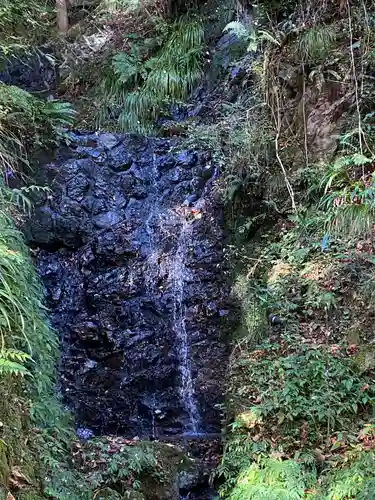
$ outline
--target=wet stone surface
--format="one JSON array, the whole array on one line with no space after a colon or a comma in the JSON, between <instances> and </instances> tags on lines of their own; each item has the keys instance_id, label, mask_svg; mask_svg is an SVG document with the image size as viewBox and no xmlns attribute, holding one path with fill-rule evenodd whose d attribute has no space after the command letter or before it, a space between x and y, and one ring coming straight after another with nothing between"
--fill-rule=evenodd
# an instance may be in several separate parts
<instances>
[{"instance_id":1,"label":"wet stone surface","mask_svg":"<svg viewBox=\"0 0 375 500\"><path fill-rule=\"evenodd\" d=\"M227 353L222 333L228 321L229 295L222 255L224 242L222 212L207 174L206 157L196 152L170 153L170 141L112 134L77 134L71 134L71 144L58 150L52 162L39 167L39 184L49 184L51 192L37 198L34 214L24 230L29 242L36 250L36 263L44 284L53 325L60 333L62 348L60 387L66 403L75 412L79 428L103 434L116 432L131 436L161 436L195 432L216 432L220 427L220 413L216 406L221 402Z\"/></svg>"}]
</instances>

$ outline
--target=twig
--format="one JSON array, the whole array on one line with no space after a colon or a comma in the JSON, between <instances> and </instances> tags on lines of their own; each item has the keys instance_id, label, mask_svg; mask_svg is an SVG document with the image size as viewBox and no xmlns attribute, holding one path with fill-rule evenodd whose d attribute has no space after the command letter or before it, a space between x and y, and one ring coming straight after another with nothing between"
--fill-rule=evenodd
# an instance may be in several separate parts
<instances>
[{"instance_id":1,"label":"twig","mask_svg":"<svg viewBox=\"0 0 375 500\"><path fill-rule=\"evenodd\" d=\"M296 206L295 201L294 192L287 176L287 174L279 153L279 132L277 132L275 139L275 141L276 157L278 161L282 171L287 189L290 196L293 210L296 211Z\"/></svg>"},{"instance_id":2,"label":"twig","mask_svg":"<svg viewBox=\"0 0 375 500\"><path fill-rule=\"evenodd\" d=\"M352 22L350 4L349 0L347 0L348 18L349 29L350 37L350 45L351 61L354 81L355 91L356 104L358 119L358 125L359 141L360 153L363 154L362 131L362 125L360 112L359 97L358 82L355 65L355 60L353 46L353 39ZM362 167L363 172L363 177L365 177L364 167Z\"/></svg>"},{"instance_id":3,"label":"twig","mask_svg":"<svg viewBox=\"0 0 375 500\"><path fill-rule=\"evenodd\" d=\"M304 64L302 64L303 74L303 84L302 105L303 118L304 126L304 143L305 151L306 167L308 167L309 163L308 151L307 130L306 110L305 105L306 81L305 83L305 71Z\"/></svg>"},{"instance_id":4,"label":"twig","mask_svg":"<svg viewBox=\"0 0 375 500\"><path fill-rule=\"evenodd\" d=\"M274 142L275 146L276 157L282 171L287 189L291 200L293 210L296 211L296 208L294 192L287 175L287 173L282 160L279 153L279 142L281 131L281 121L279 100L278 91L277 87L274 87L276 91L275 92L277 111L277 117L274 111L273 112L276 129L276 133Z\"/></svg>"},{"instance_id":5,"label":"twig","mask_svg":"<svg viewBox=\"0 0 375 500\"><path fill-rule=\"evenodd\" d=\"M252 276L253 276L255 272L257 267L262 260L263 256L263 255L257 259L253 259L251 260L256 260L256 262L251 268L247 274L246 277L248 279Z\"/></svg>"}]
</instances>

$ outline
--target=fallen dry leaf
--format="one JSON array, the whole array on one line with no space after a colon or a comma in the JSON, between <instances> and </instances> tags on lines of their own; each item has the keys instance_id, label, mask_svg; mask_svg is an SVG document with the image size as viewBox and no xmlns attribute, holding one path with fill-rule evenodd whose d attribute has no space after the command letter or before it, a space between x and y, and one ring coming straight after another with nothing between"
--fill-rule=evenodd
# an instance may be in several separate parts
<instances>
[{"instance_id":1,"label":"fallen dry leaf","mask_svg":"<svg viewBox=\"0 0 375 500\"><path fill-rule=\"evenodd\" d=\"M17 467L13 467L11 471L11 476L9 480L9 483L12 488L17 489L22 489L31 484L31 482Z\"/></svg>"}]
</instances>

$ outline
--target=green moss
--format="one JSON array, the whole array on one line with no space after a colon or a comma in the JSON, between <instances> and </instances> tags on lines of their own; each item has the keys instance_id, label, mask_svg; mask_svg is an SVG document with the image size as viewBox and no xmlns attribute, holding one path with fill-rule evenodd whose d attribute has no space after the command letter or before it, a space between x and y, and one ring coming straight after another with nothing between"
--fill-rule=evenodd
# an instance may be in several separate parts
<instances>
[{"instance_id":1,"label":"green moss","mask_svg":"<svg viewBox=\"0 0 375 500\"><path fill-rule=\"evenodd\" d=\"M3 441L0 441L0 484L5 485L7 486L10 473L9 460L7 450L7 448Z\"/></svg>"},{"instance_id":2,"label":"green moss","mask_svg":"<svg viewBox=\"0 0 375 500\"><path fill-rule=\"evenodd\" d=\"M357 355L355 358L355 362L357 365L360 372L363 373L367 371L375 368L375 345L364 345L366 346L361 346Z\"/></svg>"},{"instance_id":3,"label":"green moss","mask_svg":"<svg viewBox=\"0 0 375 500\"><path fill-rule=\"evenodd\" d=\"M351 327L348 331L347 336L347 340L348 344L352 344L359 345L361 342L361 330L356 327Z\"/></svg>"}]
</instances>

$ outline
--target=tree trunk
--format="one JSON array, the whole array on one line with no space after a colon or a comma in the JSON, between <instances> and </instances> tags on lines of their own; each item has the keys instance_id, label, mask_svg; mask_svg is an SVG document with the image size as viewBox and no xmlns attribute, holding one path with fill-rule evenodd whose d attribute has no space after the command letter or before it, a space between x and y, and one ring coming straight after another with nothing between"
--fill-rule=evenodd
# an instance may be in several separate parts
<instances>
[{"instance_id":1,"label":"tree trunk","mask_svg":"<svg viewBox=\"0 0 375 500\"><path fill-rule=\"evenodd\" d=\"M56 0L57 18L58 29L60 33L65 33L67 32L69 27L68 16L68 0Z\"/></svg>"}]
</instances>

